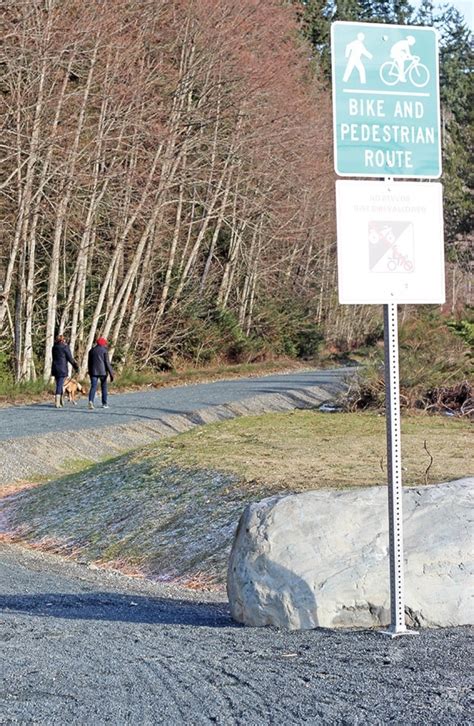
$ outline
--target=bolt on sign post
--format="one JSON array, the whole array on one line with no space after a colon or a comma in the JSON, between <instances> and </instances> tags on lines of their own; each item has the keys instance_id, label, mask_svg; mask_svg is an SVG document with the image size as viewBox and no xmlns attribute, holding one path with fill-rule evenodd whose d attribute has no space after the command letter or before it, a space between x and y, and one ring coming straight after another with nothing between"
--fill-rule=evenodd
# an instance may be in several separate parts
<instances>
[{"instance_id":1,"label":"bolt on sign post","mask_svg":"<svg viewBox=\"0 0 474 726\"><path fill-rule=\"evenodd\" d=\"M404 181L400 183L393 179L437 179L441 174L441 159L437 32L432 28L365 23L335 22L331 31L335 171L341 176L386 178L382 181L360 181L338 180L336 186L338 271L339 300L341 304L383 304L385 364L391 622L387 635L394 637L412 633L405 624L401 444L398 353L397 304L443 303L445 299L442 188L440 183Z\"/></svg>"}]
</instances>

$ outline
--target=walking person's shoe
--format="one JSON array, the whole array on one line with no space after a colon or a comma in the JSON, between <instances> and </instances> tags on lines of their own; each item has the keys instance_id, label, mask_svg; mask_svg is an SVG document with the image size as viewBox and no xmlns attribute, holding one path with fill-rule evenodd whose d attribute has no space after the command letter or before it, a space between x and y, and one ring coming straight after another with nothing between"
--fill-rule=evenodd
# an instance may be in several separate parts
<instances>
[{"instance_id":1,"label":"walking person's shoe","mask_svg":"<svg viewBox=\"0 0 474 726\"><path fill-rule=\"evenodd\" d=\"M107 403L103 403L102 406L103 409L108 409L109 407Z\"/></svg>"},{"instance_id":2,"label":"walking person's shoe","mask_svg":"<svg viewBox=\"0 0 474 726\"><path fill-rule=\"evenodd\" d=\"M93 410L94 408L94 403L91 401L89 401L88 404L88 408L89 410Z\"/></svg>"},{"instance_id":3,"label":"walking person's shoe","mask_svg":"<svg viewBox=\"0 0 474 726\"><path fill-rule=\"evenodd\" d=\"M61 406L61 395L57 394L55 396L55 408L59 409Z\"/></svg>"},{"instance_id":4,"label":"walking person's shoe","mask_svg":"<svg viewBox=\"0 0 474 726\"><path fill-rule=\"evenodd\" d=\"M64 407L64 402L63 395L60 395L60 407Z\"/></svg>"}]
</instances>

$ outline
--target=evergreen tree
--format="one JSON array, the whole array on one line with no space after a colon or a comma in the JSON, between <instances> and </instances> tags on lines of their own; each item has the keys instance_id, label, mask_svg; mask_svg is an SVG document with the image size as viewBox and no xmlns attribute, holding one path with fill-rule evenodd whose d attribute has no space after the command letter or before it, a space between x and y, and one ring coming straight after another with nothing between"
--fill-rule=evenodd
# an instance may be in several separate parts
<instances>
[{"instance_id":1,"label":"evergreen tree","mask_svg":"<svg viewBox=\"0 0 474 726\"><path fill-rule=\"evenodd\" d=\"M360 6L360 20L372 22L391 22L392 13L391 2L385 2L382 0L360 0L359 4Z\"/></svg>"},{"instance_id":2,"label":"evergreen tree","mask_svg":"<svg viewBox=\"0 0 474 726\"><path fill-rule=\"evenodd\" d=\"M473 41L472 35L461 14L454 7L449 7L439 18L435 19L435 24L438 28L441 36L440 49L440 69L441 99L443 104L454 116L457 122L463 124L472 121L473 95L473 81L472 74L474 62Z\"/></svg>"},{"instance_id":3,"label":"evergreen tree","mask_svg":"<svg viewBox=\"0 0 474 726\"><path fill-rule=\"evenodd\" d=\"M393 5L392 22L399 24L410 24L413 22L414 10L413 6L406 0L394 0Z\"/></svg>"},{"instance_id":4,"label":"evergreen tree","mask_svg":"<svg viewBox=\"0 0 474 726\"><path fill-rule=\"evenodd\" d=\"M389 1L381 0L359 0L360 11L358 19L370 22L408 24L411 22L413 15L413 7L408 0L393 0Z\"/></svg>"},{"instance_id":5,"label":"evergreen tree","mask_svg":"<svg viewBox=\"0 0 474 726\"><path fill-rule=\"evenodd\" d=\"M413 21L416 24L428 26L435 26L436 16L434 3L430 0L423 0L420 5L417 11Z\"/></svg>"},{"instance_id":6,"label":"evergreen tree","mask_svg":"<svg viewBox=\"0 0 474 726\"><path fill-rule=\"evenodd\" d=\"M330 28L332 19L331 10L327 0L295 0L295 3L303 37L310 42L317 53L321 66L326 76L330 77L331 68L330 49Z\"/></svg>"},{"instance_id":7,"label":"evergreen tree","mask_svg":"<svg viewBox=\"0 0 474 726\"><path fill-rule=\"evenodd\" d=\"M474 137L474 82L473 78L474 52L472 35L460 13L454 7L448 7L436 21L441 34L440 63L440 74L443 132L444 172L443 177L445 197L445 229L448 242L453 240L456 235L467 233L471 230L474 211L473 195L474 167L472 152Z\"/></svg>"},{"instance_id":8,"label":"evergreen tree","mask_svg":"<svg viewBox=\"0 0 474 726\"><path fill-rule=\"evenodd\" d=\"M330 3L331 7L333 20L348 21L356 21L361 20L361 4L360 0L338 0L340 1Z\"/></svg>"},{"instance_id":9,"label":"evergreen tree","mask_svg":"<svg viewBox=\"0 0 474 726\"><path fill-rule=\"evenodd\" d=\"M462 16L453 6L446 5L438 12L432 0L423 0L416 12L409 0L292 0L299 11L303 35L313 44L328 79L330 78L330 26L332 21L341 20L406 24L416 24L436 27L440 33L440 91L442 107L442 121L445 212L445 231L448 242L453 240L457 235L467 233L472 226L473 202L472 194L474 167L470 151L474 143L473 120L474 96L472 36Z\"/></svg>"}]
</instances>

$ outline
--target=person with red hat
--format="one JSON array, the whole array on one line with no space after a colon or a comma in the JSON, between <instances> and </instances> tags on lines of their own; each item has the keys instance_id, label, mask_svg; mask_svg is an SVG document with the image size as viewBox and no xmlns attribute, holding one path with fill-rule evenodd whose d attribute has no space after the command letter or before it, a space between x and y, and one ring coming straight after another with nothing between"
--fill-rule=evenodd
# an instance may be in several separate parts
<instances>
[{"instance_id":1,"label":"person with red hat","mask_svg":"<svg viewBox=\"0 0 474 726\"><path fill-rule=\"evenodd\" d=\"M109 375L111 383L114 379L114 373L109 358L107 344L107 339L100 337L96 340L96 345L91 348L88 355L88 371L91 381L88 406L89 410L93 410L95 396L99 380L101 384L101 388L102 408L108 408L107 374Z\"/></svg>"}]
</instances>

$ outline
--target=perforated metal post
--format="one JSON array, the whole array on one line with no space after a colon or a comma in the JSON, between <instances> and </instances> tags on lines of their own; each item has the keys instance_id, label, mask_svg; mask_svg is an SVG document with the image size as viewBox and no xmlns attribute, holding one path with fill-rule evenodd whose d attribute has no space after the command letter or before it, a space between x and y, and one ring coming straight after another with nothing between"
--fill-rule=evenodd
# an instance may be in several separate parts
<instances>
[{"instance_id":1,"label":"perforated metal post","mask_svg":"<svg viewBox=\"0 0 474 726\"><path fill-rule=\"evenodd\" d=\"M403 533L402 504L401 431L399 395L398 340L397 304L385 304L384 309L384 338L386 410L387 452L388 486L389 541L390 578L391 622L389 630L384 633L394 637L417 632L407 630L405 622Z\"/></svg>"}]
</instances>

